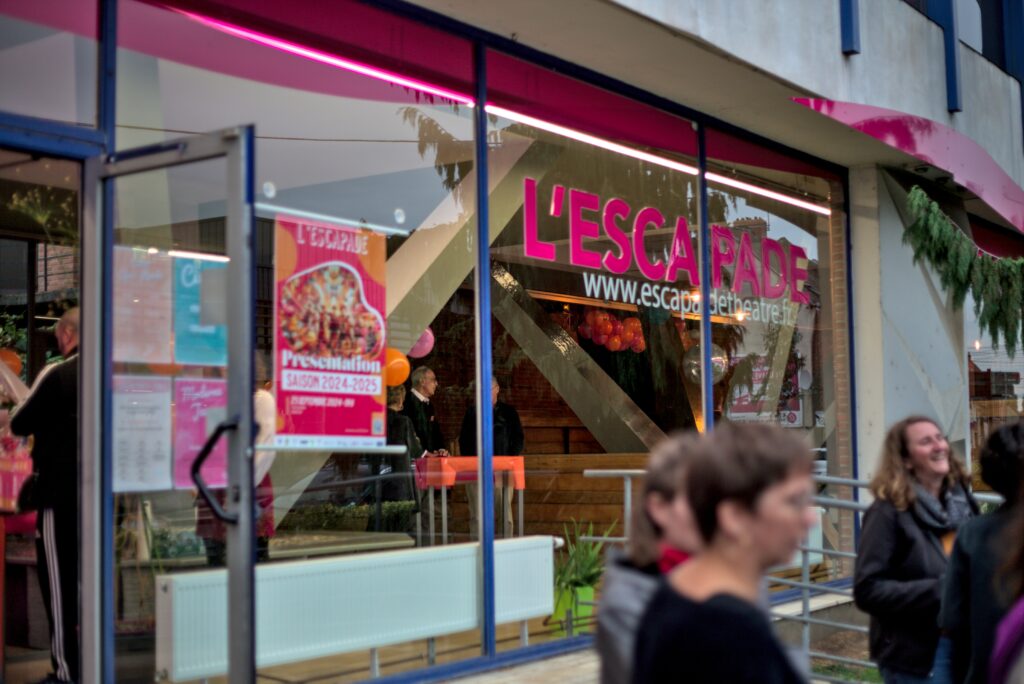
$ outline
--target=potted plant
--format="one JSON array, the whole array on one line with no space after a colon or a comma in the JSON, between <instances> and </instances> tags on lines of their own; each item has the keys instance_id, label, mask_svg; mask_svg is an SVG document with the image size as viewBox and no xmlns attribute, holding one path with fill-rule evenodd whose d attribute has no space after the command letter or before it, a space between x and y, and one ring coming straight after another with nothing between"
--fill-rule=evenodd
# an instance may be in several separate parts
<instances>
[{"instance_id":1,"label":"potted plant","mask_svg":"<svg viewBox=\"0 0 1024 684\"><path fill-rule=\"evenodd\" d=\"M574 520L572 533L565 525L565 545L558 553L555 572L555 609L551 620L560 626L557 633L563 634L570 630L570 621L573 628L593 617L594 590L603 573L602 551L617 521L595 540L592 521L585 530L578 521Z\"/></svg>"}]
</instances>

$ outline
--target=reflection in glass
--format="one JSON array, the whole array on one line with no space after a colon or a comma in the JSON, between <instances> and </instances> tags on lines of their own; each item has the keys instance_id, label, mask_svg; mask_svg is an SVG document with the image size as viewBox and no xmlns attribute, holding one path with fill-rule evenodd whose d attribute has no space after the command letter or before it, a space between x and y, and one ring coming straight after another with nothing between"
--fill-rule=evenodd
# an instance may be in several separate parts
<instances>
[{"instance_id":1,"label":"reflection in glass","mask_svg":"<svg viewBox=\"0 0 1024 684\"><path fill-rule=\"evenodd\" d=\"M473 397L471 384L475 371L473 269L475 265L476 199L472 110L465 96L403 78L347 45L318 46L315 56L291 38L244 30L240 26L133 2L119 3L118 143L126 147L251 122L256 130L255 350L258 391L273 400L272 440L256 453L274 455L256 497L265 503L259 524L260 562L287 574L292 584L258 584L256 601L274 601L273 619L261 623L256 637L281 647L302 630L284 628L297 605L338 606L295 653L262 649L261 674L272 677L326 677L336 682L366 679L372 656L384 674L470 657L480 652L477 563L451 544L470 540L471 508L466 502L467 484L475 483L476 459L451 464L436 455L457 454L460 426ZM198 203L211 230L218 225L223 240L223 199ZM315 438L317 428L363 440L360 448L344 448ZM338 564L335 573L295 580L313 560ZM338 387L313 386L327 378L330 364L352 364ZM327 245L352 250L326 264L315 261L313 252ZM359 449L382 442L408 448L402 453L364 453ZM203 565L217 564L206 534L201 534ZM123 202L153 203L152 197L122 192ZM168 248L166 235L153 235L149 242L161 251ZM426 406L428 436L413 413ZM205 180L194 175L196 196L206 196ZM426 563L431 552L456 566ZM380 618L371 625L352 616L372 613ZM313 594L319 580L328 584L321 595ZM356 372L379 363L377 374ZM167 202L172 209L180 197L170 192ZM449 481L446 474L457 466L460 474ZM449 567L444 577L429 568ZM357 402L376 405L363 412Z\"/></svg>"},{"instance_id":2,"label":"reflection in glass","mask_svg":"<svg viewBox=\"0 0 1024 684\"><path fill-rule=\"evenodd\" d=\"M6 2L0 9L0 90L0 111L41 118L81 126L95 126L97 118L98 68L97 30L99 18L99 3L94 0L56 0L49 2Z\"/></svg>"}]
</instances>

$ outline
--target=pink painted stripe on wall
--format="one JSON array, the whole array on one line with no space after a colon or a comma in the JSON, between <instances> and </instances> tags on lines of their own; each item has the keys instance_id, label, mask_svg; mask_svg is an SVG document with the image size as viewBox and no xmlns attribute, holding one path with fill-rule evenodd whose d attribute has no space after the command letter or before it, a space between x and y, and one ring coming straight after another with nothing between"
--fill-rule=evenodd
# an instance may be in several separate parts
<instances>
[{"instance_id":1,"label":"pink painted stripe on wall","mask_svg":"<svg viewBox=\"0 0 1024 684\"><path fill-rule=\"evenodd\" d=\"M955 181L980 198L1019 231L1024 232L1024 190L1003 169L982 146L969 137L939 122L893 110L868 105L811 98L793 98L794 102L855 129L927 163L950 173Z\"/></svg>"}]
</instances>

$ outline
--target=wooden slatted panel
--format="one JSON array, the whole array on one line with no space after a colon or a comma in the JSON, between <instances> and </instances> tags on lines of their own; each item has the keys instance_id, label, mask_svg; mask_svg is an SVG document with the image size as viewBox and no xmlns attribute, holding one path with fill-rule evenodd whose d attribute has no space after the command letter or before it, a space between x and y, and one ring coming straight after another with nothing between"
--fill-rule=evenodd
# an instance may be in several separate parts
<instances>
[{"instance_id":1,"label":"wooden slatted panel","mask_svg":"<svg viewBox=\"0 0 1024 684\"><path fill-rule=\"evenodd\" d=\"M616 478L585 478L582 471L590 469L644 469L648 454L610 454L590 453L565 455L525 455L526 481L524 518L526 534L540 534L563 535L565 525L572 527L573 519L587 525L593 521L595 532L606 532L614 522L613 535L622 534L623 510L623 480ZM466 538L469 531L469 512L465 487L456 487L453 493L451 530L458 539ZM634 502L638 500L640 483L633 481Z\"/></svg>"}]
</instances>

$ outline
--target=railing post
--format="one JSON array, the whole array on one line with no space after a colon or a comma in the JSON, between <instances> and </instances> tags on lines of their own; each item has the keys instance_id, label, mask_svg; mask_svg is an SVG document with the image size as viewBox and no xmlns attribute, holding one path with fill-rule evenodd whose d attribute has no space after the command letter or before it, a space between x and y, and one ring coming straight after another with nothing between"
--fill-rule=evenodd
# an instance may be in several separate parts
<instances>
[{"instance_id":1,"label":"railing post","mask_svg":"<svg viewBox=\"0 0 1024 684\"><path fill-rule=\"evenodd\" d=\"M630 534L630 529L632 502L632 477L627 474L624 478L624 508L623 531L623 535L628 542Z\"/></svg>"},{"instance_id":2,"label":"railing post","mask_svg":"<svg viewBox=\"0 0 1024 684\"><path fill-rule=\"evenodd\" d=\"M807 545L808 539L805 543L805 547L801 552L801 581L803 585L801 589L802 605L802 615L804 619L802 627L802 650L809 662L810 644L810 590L809 586L810 578L809 562L810 554Z\"/></svg>"}]
</instances>

